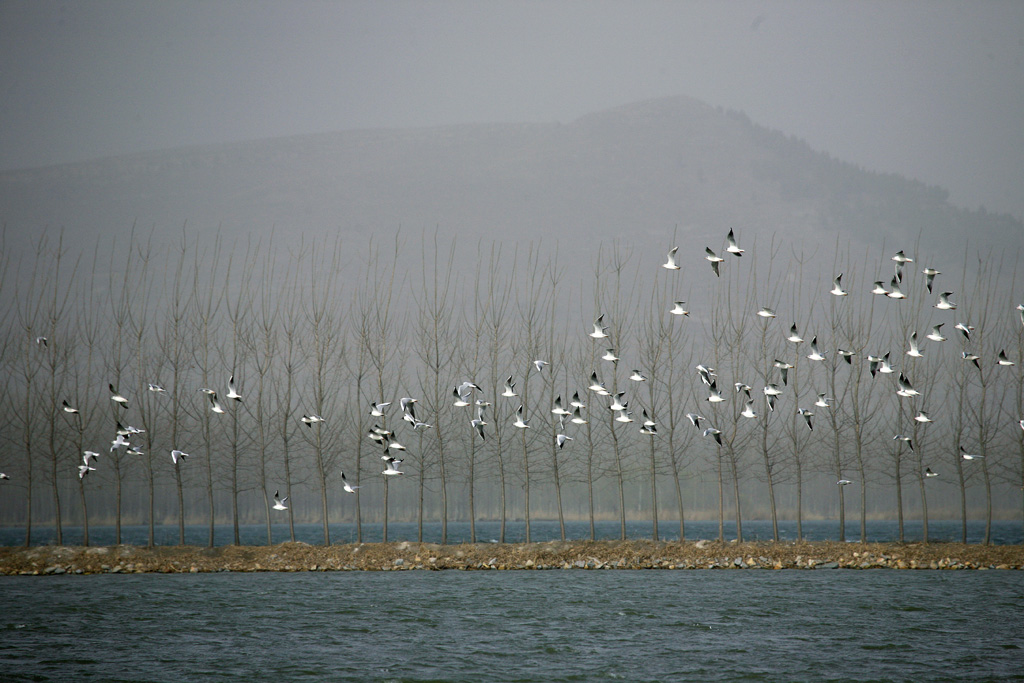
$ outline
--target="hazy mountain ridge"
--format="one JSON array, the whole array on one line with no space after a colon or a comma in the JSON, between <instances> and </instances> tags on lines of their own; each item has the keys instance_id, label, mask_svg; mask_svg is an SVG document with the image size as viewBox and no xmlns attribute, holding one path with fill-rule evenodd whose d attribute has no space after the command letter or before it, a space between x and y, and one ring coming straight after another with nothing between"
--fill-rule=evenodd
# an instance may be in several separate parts
<instances>
[{"instance_id":1,"label":"hazy mountain ridge","mask_svg":"<svg viewBox=\"0 0 1024 683\"><path fill-rule=\"evenodd\" d=\"M726 228L783 233L788 237L875 242L884 237L912 242L919 234L937 248L961 248L967 238L980 249L1007 240L1016 248L1024 241L1024 225L1013 218L952 207L944 190L892 174L868 172L814 150L800 140L754 124L742 113L727 112L684 97L647 101L594 113L567 124L488 124L400 130L361 130L158 151L57 166L0 173L0 218L16 235L62 226L71 239L127 230L136 220L141 228L174 229L186 222L197 229L220 226L227 234L276 228L283 234L340 231L357 235L402 227L509 239L633 239L670 234L677 226L684 237L719 240Z\"/></svg>"}]
</instances>

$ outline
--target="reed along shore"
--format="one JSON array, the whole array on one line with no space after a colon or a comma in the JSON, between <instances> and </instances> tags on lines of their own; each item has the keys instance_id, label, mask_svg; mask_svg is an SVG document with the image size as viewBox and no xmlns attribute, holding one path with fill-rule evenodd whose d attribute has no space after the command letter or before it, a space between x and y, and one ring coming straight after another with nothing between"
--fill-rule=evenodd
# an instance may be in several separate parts
<instances>
[{"instance_id":1,"label":"reed along shore","mask_svg":"<svg viewBox=\"0 0 1024 683\"><path fill-rule=\"evenodd\" d=\"M745 543L634 541L555 541L540 543L495 544L491 543L444 545L410 542L350 544L319 546L298 542L266 546L227 546L215 547L173 546L143 547L135 546L89 547L39 546L26 548L0 547L0 575L45 575L117 573L159 573L448 570L574 570L677 569L733 570L910 569L955 570L1024 569L1024 545L991 546L953 543L867 543L810 542L794 543L749 542Z\"/></svg>"}]
</instances>

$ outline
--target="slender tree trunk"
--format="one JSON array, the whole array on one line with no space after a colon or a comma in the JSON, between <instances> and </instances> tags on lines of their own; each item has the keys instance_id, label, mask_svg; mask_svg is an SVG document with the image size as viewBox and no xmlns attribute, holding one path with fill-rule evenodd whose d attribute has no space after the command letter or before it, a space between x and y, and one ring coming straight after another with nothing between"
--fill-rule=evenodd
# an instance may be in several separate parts
<instances>
[{"instance_id":1,"label":"slender tree trunk","mask_svg":"<svg viewBox=\"0 0 1024 683\"><path fill-rule=\"evenodd\" d=\"M656 454L655 450L654 437L650 436L650 463L652 522L652 538L655 542L659 540L658 525L658 506L656 476Z\"/></svg>"}]
</instances>

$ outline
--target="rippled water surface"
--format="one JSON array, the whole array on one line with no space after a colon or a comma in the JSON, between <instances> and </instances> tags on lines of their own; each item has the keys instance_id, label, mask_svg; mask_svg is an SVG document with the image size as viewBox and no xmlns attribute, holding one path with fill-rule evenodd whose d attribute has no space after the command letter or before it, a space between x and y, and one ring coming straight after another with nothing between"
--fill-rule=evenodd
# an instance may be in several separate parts
<instances>
[{"instance_id":1,"label":"rippled water surface","mask_svg":"<svg viewBox=\"0 0 1024 683\"><path fill-rule=\"evenodd\" d=\"M923 571L607 571L406 572L0 577L0 680L204 681L209 680L284 681L551 681L555 680L706 681L760 680L849 681L1024 680L1024 571L935 572Z\"/></svg>"}]
</instances>

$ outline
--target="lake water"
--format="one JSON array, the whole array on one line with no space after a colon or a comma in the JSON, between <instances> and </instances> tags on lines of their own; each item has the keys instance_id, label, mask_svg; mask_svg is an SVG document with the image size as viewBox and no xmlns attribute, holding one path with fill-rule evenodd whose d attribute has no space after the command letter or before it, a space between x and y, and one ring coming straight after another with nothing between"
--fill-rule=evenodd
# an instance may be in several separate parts
<instances>
[{"instance_id":1,"label":"lake water","mask_svg":"<svg viewBox=\"0 0 1024 683\"><path fill-rule=\"evenodd\" d=\"M992 542L998 545L1024 543L1021 521L993 521ZM803 523L804 538L811 541L838 540L838 522L814 520ZM938 520L929 523L929 540L934 541L961 541L960 521ZM870 542L892 542L898 540L898 527L895 521L868 521L867 536ZM686 523L687 540L716 539L718 534L717 522L700 520ZM531 541L540 542L561 538L557 521L541 520L531 522ZM743 522L744 540L772 540L772 529L769 521L752 520ZM390 523L388 541L417 541L417 525L413 523ZM242 545L264 545L267 541L265 525L241 525ZM332 543L354 543L357 536L355 524L336 523L330 526ZM322 528L314 524L298 524L296 528L296 540L319 545L323 540ZM127 544L147 545L148 527L122 526L122 541ZM109 526L90 526L91 545L113 545L115 538L114 528ZM448 543L469 542L471 535L468 522L450 522L448 530ZM477 541L486 542L500 538L500 526L498 522L482 521L477 523ZM1 527L0 546L14 546L24 543L24 529L19 527ZM631 539L651 539L651 523L647 521L628 521L627 537ZM174 526L157 526L155 536L157 545L177 545L179 528ZM208 526L195 525L186 527L186 544L191 545L207 545ZM601 539L619 539L620 529L618 521L601 521L596 524L596 538ZM589 539L589 523L573 521L566 523L566 537L570 540ZM55 533L52 526L36 526L33 530L33 545L47 545L55 542ZM509 521L506 530L506 542L525 542L525 524L521 521ZM660 540L679 540L679 522L662 522L659 526ZM984 522L971 520L968 524L968 543L980 543L984 536ZM382 526L378 524L363 524L363 542L379 542L382 538ZM215 545L227 545L233 541L233 530L228 524L215 527ZM797 523L788 520L779 522L781 541L794 541L797 537ZM82 545L81 527L64 527L64 545ZM433 522L424 525L424 541L437 543L441 538L441 524ZM910 542L922 539L922 524L911 520L905 526L905 540ZM287 525L273 525L272 530L273 543L290 540ZM847 541L860 541L859 522L846 524ZM726 540L735 539L735 526L730 524L725 527Z\"/></svg>"},{"instance_id":2,"label":"lake water","mask_svg":"<svg viewBox=\"0 0 1024 683\"><path fill-rule=\"evenodd\" d=\"M1012 571L703 571L332 572L324 573L0 577L0 679L7 681L428 681L909 681L1024 680L1024 572Z\"/></svg>"}]
</instances>

